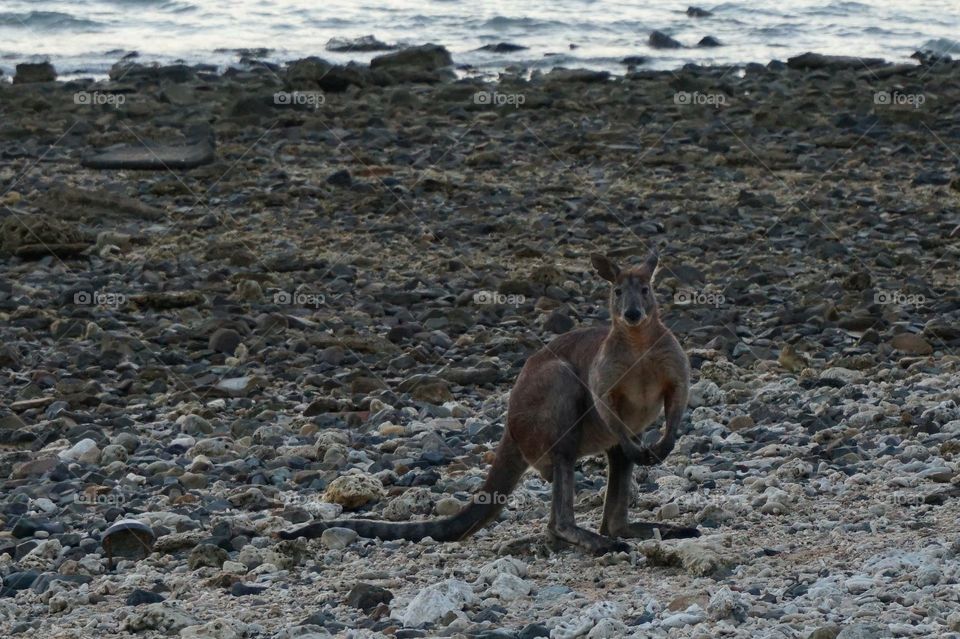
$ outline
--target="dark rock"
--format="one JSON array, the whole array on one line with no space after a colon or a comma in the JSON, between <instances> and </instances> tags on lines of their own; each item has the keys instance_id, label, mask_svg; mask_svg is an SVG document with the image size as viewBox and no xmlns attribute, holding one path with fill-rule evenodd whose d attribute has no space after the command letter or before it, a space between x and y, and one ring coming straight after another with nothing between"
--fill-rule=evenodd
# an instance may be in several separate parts
<instances>
[{"instance_id":1,"label":"dark rock","mask_svg":"<svg viewBox=\"0 0 960 639\"><path fill-rule=\"evenodd\" d=\"M367 583L360 582L355 585L347 595L346 602L349 605L367 612L375 608L380 604L389 604L394 597L392 592L384 588Z\"/></svg>"},{"instance_id":2,"label":"dark rock","mask_svg":"<svg viewBox=\"0 0 960 639\"><path fill-rule=\"evenodd\" d=\"M951 183L951 177L945 172L937 170L930 170L928 171L922 171L915 176L912 182L913 185L932 185L943 186Z\"/></svg>"},{"instance_id":3,"label":"dark rock","mask_svg":"<svg viewBox=\"0 0 960 639\"><path fill-rule=\"evenodd\" d=\"M208 348L213 351L226 354L232 356L242 341L242 338L236 330L228 328L218 328L210 337L208 341Z\"/></svg>"},{"instance_id":4,"label":"dark rock","mask_svg":"<svg viewBox=\"0 0 960 639\"><path fill-rule=\"evenodd\" d=\"M705 48L719 47L723 45L719 40L712 36L706 36L700 40L697 45L698 47Z\"/></svg>"},{"instance_id":5,"label":"dark rock","mask_svg":"<svg viewBox=\"0 0 960 639\"><path fill-rule=\"evenodd\" d=\"M581 82L586 83L601 82L605 82L610 79L610 73L606 71L601 71L586 69L574 69L554 68L544 76L544 79L551 82Z\"/></svg>"},{"instance_id":6,"label":"dark rock","mask_svg":"<svg viewBox=\"0 0 960 639\"><path fill-rule=\"evenodd\" d=\"M550 314L544 323L544 330L558 334L566 333L574 328L575 324L574 320L565 313L558 310Z\"/></svg>"},{"instance_id":7,"label":"dark rock","mask_svg":"<svg viewBox=\"0 0 960 639\"><path fill-rule=\"evenodd\" d=\"M145 604L158 603L163 601L166 599L162 595L149 591L141 589L135 589L125 600L125 605L130 606L137 606Z\"/></svg>"},{"instance_id":8,"label":"dark rock","mask_svg":"<svg viewBox=\"0 0 960 639\"><path fill-rule=\"evenodd\" d=\"M660 31L655 30L650 35L648 39L649 46L656 49L673 49L682 48L683 45L678 41Z\"/></svg>"},{"instance_id":9,"label":"dark rock","mask_svg":"<svg viewBox=\"0 0 960 639\"><path fill-rule=\"evenodd\" d=\"M448 50L443 46L432 44L426 44L405 49L373 58L370 63L371 69L389 69L399 67L413 67L422 69L433 70L453 65L453 60Z\"/></svg>"},{"instance_id":10,"label":"dark rock","mask_svg":"<svg viewBox=\"0 0 960 639\"><path fill-rule=\"evenodd\" d=\"M191 570L201 567L209 567L220 568L229 557L228 552L216 545L209 543L201 543L192 549L188 557L188 565Z\"/></svg>"},{"instance_id":11,"label":"dark rock","mask_svg":"<svg viewBox=\"0 0 960 639\"><path fill-rule=\"evenodd\" d=\"M333 52L358 52L387 51L396 49L397 45L392 45L379 41L372 35L364 35L353 39L337 38L331 38L325 46L326 50Z\"/></svg>"},{"instance_id":12,"label":"dark rock","mask_svg":"<svg viewBox=\"0 0 960 639\"><path fill-rule=\"evenodd\" d=\"M156 535L150 527L137 520L127 519L116 522L104 532L101 543L107 555L111 568L115 557L121 557L129 559L138 558L144 558L149 555L156 540Z\"/></svg>"},{"instance_id":13,"label":"dark rock","mask_svg":"<svg viewBox=\"0 0 960 639\"><path fill-rule=\"evenodd\" d=\"M349 187L352 183L352 177L350 173L347 169L340 169L329 176L326 180L327 183L333 186L344 187Z\"/></svg>"},{"instance_id":14,"label":"dark rock","mask_svg":"<svg viewBox=\"0 0 960 639\"><path fill-rule=\"evenodd\" d=\"M787 59L787 66L794 69L815 70L821 69L833 71L853 69L858 70L883 66L888 64L885 60L877 58L861 58L850 56L832 56L809 52Z\"/></svg>"},{"instance_id":15,"label":"dark rock","mask_svg":"<svg viewBox=\"0 0 960 639\"><path fill-rule=\"evenodd\" d=\"M713 16L712 12L699 7L691 6L686 9L686 15L690 17L701 18Z\"/></svg>"},{"instance_id":16,"label":"dark rock","mask_svg":"<svg viewBox=\"0 0 960 639\"><path fill-rule=\"evenodd\" d=\"M517 635L518 639L535 639L543 637L550 637L550 630L545 625L534 623L530 623L523 628Z\"/></svg>"},{"instance_id":17,"label":"dark rock","mask_svg":"<svg viewBox=\"0 0 960 639\"><path fill-rule=\"evenodd\" d=\"M57 75L54 67L49 61L37 63L25 63L17 64L14 78L13 79L13 84L21 84L43 82L52 82L56 80Z\"/></svg>"},{"instance_id":18,"label":"dark rock","mask_svg":"<svg viewBox=\"0 0 960 639\"><path fill-rule=\"evenodd\" d=\"M498 53L509 53L528 49L528 47L506 42L501 42L494 44L488 44L478 48L477 50Z\"/></svg>"},{"instance_id":19,"label":"dark rock","mask_svg":"<svg viewBox=\"0 0 960 639\"><path fill-rule=\"evenodd\" d=\"M40 576L38 572L34 571L13 572L3 578L3 584L0 588L0 596L6 597L12 596L17 592L31 588Z\"/></svg>"},{"instance_id":20,"label":"dark rock","mask_svg":"<svg viewBox=\"0 0 960 639\"><path fill-rule=\"evenodd\" d=\"M268 586L257 586L243 583L238 581L232 584L230 588L230 594L235 597L253 595L259 594L267 590Z\"/></svg>"}]
</instances>

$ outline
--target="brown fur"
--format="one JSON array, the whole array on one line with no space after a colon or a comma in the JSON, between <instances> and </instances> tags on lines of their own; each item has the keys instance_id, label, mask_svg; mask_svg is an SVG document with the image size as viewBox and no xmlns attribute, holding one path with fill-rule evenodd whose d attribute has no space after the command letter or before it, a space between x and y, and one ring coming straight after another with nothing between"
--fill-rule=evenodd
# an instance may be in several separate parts
<instances>
[{"instance_id":1,"label":"brown fur","mask_svg":"<svg viewBox=\"0 0 960 639\"><path fill-rule=\"evenodd\" d=\"M653 253L641 266L622 270L603 255L592 257L599 274L613 284L610 297L611 326L577 330L561 335L527 360L510 395L506 429L483 488L459 514L437 521L400 523L360 520L316 522L290 532L281 533L281 537L317 536L330 526L351 527L367 537L418 539L429 536L441 541L465 538L495 517L527 467L532 467L553 484L553 500L548 532L555 540L571 543L597 553L626 549L616 537L649 538L657 527L663 537L698 537L697 529L626 520L633 464L654 465L671 452L686 405L689 383L689 363L675 336L661 323L651 285L658 258ZM603 452L608 457L608 482L600 534L578 527L573 519L574 467L577 458ZM636 439L653 426L662 411L665 415L664 429L658 441L647 449Z\"/></svg>"}]
</instances>

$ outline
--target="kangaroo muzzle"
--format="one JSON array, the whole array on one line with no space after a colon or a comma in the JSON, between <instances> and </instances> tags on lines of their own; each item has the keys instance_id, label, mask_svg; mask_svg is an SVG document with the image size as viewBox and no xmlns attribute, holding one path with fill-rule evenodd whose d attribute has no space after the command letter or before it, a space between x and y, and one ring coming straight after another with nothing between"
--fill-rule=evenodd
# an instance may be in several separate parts
<instances>
[{"instance_id":1,"label":"kangaroo muzzle","mask_svg":"<svg viewBox=\"0 0 960 639\"><path fill-rule=\"evenodd\" d=\"M644 311L639 307L631 307L624 311L623 316L624 320L629 324L633 325L638 323L644 318Z\"/></svg>"}]
</instances>

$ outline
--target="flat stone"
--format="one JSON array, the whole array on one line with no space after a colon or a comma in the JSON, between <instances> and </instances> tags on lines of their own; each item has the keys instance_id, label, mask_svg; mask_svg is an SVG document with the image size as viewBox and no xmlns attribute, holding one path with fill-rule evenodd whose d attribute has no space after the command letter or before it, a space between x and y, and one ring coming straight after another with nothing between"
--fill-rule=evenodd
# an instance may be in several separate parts
<instances>
[{"instance_id":1,"label":"flat stone","mask_svg":"<svg viewBox=\"0 0 960 639\"><path fill-rule=\"evenodd\" d=\"M181 146L165 145L148 146L144 145L134 145L117 148L82 158L81 165L87 168L100 169L133 170L175 170L188 169L212 163L216 157L212 143L204 142Z\"/></svg>"}]
</instances>

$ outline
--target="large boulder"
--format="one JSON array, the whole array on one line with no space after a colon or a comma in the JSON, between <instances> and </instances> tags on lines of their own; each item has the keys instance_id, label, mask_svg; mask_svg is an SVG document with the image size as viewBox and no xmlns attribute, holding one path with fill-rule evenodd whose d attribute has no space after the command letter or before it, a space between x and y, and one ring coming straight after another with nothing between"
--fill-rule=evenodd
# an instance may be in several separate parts
<instances>
[{"instance_id":1,"label":"large boulder","mask_svg":"<svg viewBox=\"0 0 960 639\"><path fill-rule=\"evenodd\" d=\"M451 69L453 61L449 51L441 45L425 44L378 56L372 59L370 63L370 68L375 74L379 84L391 84L397 82L414 82L435 83L455 77Z\"/></svg>"},{"instance_id":2,"label":"large boulder","mask_svg":"<svg viewBox=\"0 0 960 639\"><path fill-rule=\"evenodd\" d=\"M19 84L55 81L57 76L55 69L51 63L46 61L38 63L23 63L16 65L16 71L13 80L13 84Z\"/></svg>"},{"instance_id":3,"label":"large boulder","mask_svg":"<svg viewBox=\"0 0 960 639\"><path fill-rule=\"evenodd\" d=\"M332 64L318 57L312 56L288 63L285 78L286 88L291 91L299 91L320 90L326 92L343 92L351 85L362 86L366 83L367 68L352 62L345 66Z\"/></svg>"},{"instance_id":4,"label":"large boulder","mask_svg":"<svg viewBox=\"0 0 960 639\"><path fill-rule=\"evenodd\" d=\"M451 55L444 46L432 44L426 44L418 46L411 47L392 53L381 55L372 59L370 65L372 69L382 68L386 69L400 67L411 67L431 70L452 65L453 61Z\"/></svg>"}]
</instances>

